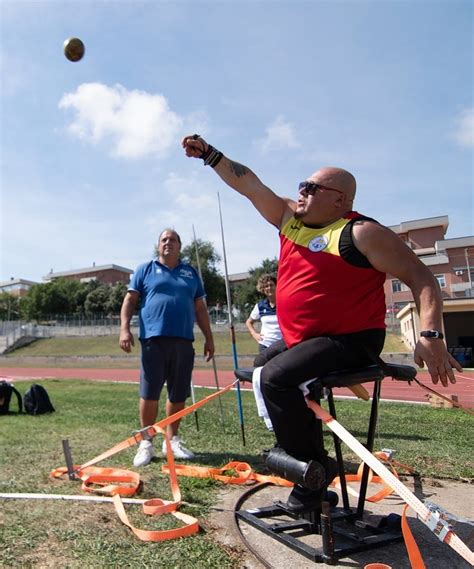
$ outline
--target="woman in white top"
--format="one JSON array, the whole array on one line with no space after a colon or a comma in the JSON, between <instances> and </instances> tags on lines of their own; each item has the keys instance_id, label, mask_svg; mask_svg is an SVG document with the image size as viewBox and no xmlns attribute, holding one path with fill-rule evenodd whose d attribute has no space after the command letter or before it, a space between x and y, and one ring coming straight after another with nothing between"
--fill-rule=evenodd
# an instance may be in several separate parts
<instances>
[{"instance_id":1,"label":"woman in white top","mask_svg":"<svg viewBox=\"0 0 474 569\"><path fill-rule=\"evenodd\" d=\"M256 289L261 293L265 294L266 298L260 301L255 305L246 322L246 325L250 333L259 345L259 354L276 341L280 340L282 337L276 314L276 279L273 275L267 274L263 274L258 280ZM261 320L261 329L259 333L255 328L254 322Z\"/></svg>"}]
</instances>

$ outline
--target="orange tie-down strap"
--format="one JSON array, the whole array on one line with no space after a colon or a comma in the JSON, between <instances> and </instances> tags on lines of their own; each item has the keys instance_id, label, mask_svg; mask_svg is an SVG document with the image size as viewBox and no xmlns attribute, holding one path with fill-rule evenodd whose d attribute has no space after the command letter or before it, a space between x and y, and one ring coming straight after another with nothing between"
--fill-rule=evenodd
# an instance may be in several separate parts
<instances>
[{"instance_id":1,"label":"orange tie-down strap","mask_svg":"<svg viewBox=\"0 0 474 569\"><path fill-rule=\"evenodd\" d=\"M236 381L181 410L163 419L158 422L144 428L137 432L131 437L124 440L97 456L82 464L79 468L83 469L111 457L121 451L139 444L143 440L150 439L167 426L196 410L200 407L208 403L213 399L222 395L231 389L239 381Z\"/></svg>"},{"instance_id":2,"label":"orange tie-down strap","mask_svg":"<svg viewBox=\"0 0 474 569\"><path fill-rule=\"evenodd\" d=\"M379 502L393 493L393 489L379 476L375 475L371 469L369 469L368 482L370 484L378 484L382 485L382 489L378 492L371 496L366 497L366 501L373 503ZM395 468L395 466L402 469L411 474L416 473L414 468L391 459L388 453L383 451L379 451L373 453L381 462L386 463L391 470L394 476L398 478L398 474ZM364 461L360 465L356 474L344 474L346 483L356 482L361 483L364 466ZM330 486L340 489L341 487L340 478L338 475L332 482ZM346 491L358 499L359 493L348 484Z\"/></svg>"},{"instance_id":3,"label":"orange tie-down strap","mask_svg":"<svg viewBox=\"0 0 474 569\"><path fill-rule=\"evenodd\" d=\"M125 496L133 496L138 490L140 486L140 478L139 474L128 470L116 468L88 467L82 469L74 464L75 474L82 482L81 489L86 492L109 495L113 496L117 494ZM67 467L60 467L53 470L49 475L53 478L60 478L69 472Z\"/></svg>"},{"instance_id":4,"label":"orange tie-down strap","mask_svg":"<svg viewBox=\"0 0 474 569\"><path fill-rule=\"evenodd\" d=\"M120 519L141 541L147 541L156 542L180 538L192 535L199 531L199 524L196 518L175 510L167 510L163 511L162 507L164 502L158 499L150 500L143 504L143 510L145 514L154 515L160 515L167 512L185 524L184 526L177 528L165 530L146 530L137 528L132 525L127 516L123 503L118 494L113 497L115 508Z\"/></svg>"},{"instance_id":5,"label":"orange tie-down strap","mask_svg":"<svg viewBox=\"0 0 474 569\"><path fill-rule=\"evenodd\" d=\"M187 476L201 478L211 478L229 484L244 484L250 482L265 482L280 486L292 487L293 483L285 479L276 476L266 475L262 475L254 472L248 463L234 461L228 463L220 468L214 468L175 464L177 476ZM168 473L171 468L167 465L162 465L162 471Z\"/></svg>"},{"instance_id":6,"label":"orange tie-down strap","mask_svg":"<svg viewBox=\"0 0 474 569\"><path fill-rule=\"evenodd\" d=\"M408 555L411 566L412 569L425 569L425 565L420 551L409 526L407 518L407 511L410 506L406 504L403 511L401 523L405 546L407 550Z\"/></svg>"},{"instance_id":7,"label":"orange tie-down strap","mask_svg":"<svg viewBox=\"0 0 474 569\"><path fill-rule=\"evenodd\" d=\"M129 520L120 496L124 495L129 496L135 494L140 486L140 477L137 473L123 469L94 467L75 467L75 473L82 481L82 489L87 492L112 495L115 508L120 519L142 541L158 542L193 535L199 531L199 523L197 519L177 510L181 502L181 494L178 483L174 459L168 435L160 426L156 429L165 436L171 490L172 490L173 501L164 500L156 498L145 501L142 506L144 515L161 515L167 513L172 515L185 525L177 528L164 530L145 530L134 527ZM51 472L52 478L59 478L68 472L67 467L60 467Z\"/></svg>"},{"instance_id":8,"label":"orange tie-down strap","mask_svg":"<svg viewBox=\"0 0 474 569\"><path fill-rule=\"evenodd\" d=\"M168 425L190 413L231 389L237 381L186 408L142 430L99 455L79 466L73 466L75 475L83 481L82 489L88 492L112 495L116 510L122 522L130 528L139 539L146 541L162 541L191 535L199 531L198 519L177 511L181 498L173 455L169 438L164 429ZM170 513L186 525L176 529L151 531L136 528L129 522L120 495L134 495L140 486L140 480L138 474L127 470L119 469L92 467L98 462L110 457L123 450L133 446L145 439L154 437L159 432L165 436L171 488L174 501L165 501L157 498L144 503L144 514L159 515L165 513ZM51 471L52 478L59 478L68 472L67 468L61 467Z\"/></svg>"},{"instance_id":9,"label":"orange tie-down strap","mask_svg":"<svg viewBox=\"0 0 474 569\"><path fill-rule=\"evenodd\" d=\"M469 548L454 532L451 527L438 511L433 511L420 501L415 494L408 489L384 464L373 455L348 431L324 409L314 401L307 400L307 404L313 411L330 429L336 435L344 442L393 489L418 515L421 520L442 542L447 544L469 563L474 567L474 554Z\"/></svg>"}]
</instances>

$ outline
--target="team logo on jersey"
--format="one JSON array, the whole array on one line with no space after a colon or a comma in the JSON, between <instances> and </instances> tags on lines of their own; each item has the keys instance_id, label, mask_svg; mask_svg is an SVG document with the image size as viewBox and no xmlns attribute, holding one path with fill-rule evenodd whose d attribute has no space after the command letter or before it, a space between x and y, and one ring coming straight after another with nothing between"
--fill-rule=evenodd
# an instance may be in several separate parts
<instances>
[{"instance_id":1,"label":"team logo on jersey","mask_svg":"<svg viewBox=\"0 0 474 569\"><path fill-rule=\"evenodd\" d=\"M327 237L323 235L324 236L318 236L314 238L309 242L308 247L310 251L315 252L319 252L323 250L327 247L328 243L328 239Z\"/></svg>"},{"instance_id":2,"label":"team logo on jersey","mask_svg":"<svg viewBox=\"0 0 474 569\"><path fill-rule=\"evenodd\" d=\"M181 268L180 271L180 277L191 279L193 278L193 273L191 270L183 268Z\"/></svg>"},{"instance_id":3,"label":"team logo on jersey","mask_svg":"<svg viewBox=\"0 0 474 569\"><path fill-rule=\"evenodd\" d=\"M156 274L162 274L163 271L162 270L160 267L157 267L156 270Z\"/></svg>"}]
</instances>

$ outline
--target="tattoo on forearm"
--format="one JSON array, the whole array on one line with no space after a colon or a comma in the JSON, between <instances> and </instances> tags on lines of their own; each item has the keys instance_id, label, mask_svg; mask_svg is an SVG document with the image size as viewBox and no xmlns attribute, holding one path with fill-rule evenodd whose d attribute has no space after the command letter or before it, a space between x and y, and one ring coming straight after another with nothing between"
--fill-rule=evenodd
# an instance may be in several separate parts
<instances>
[{"instance_id":1,"label":"tattoo on forearm","mask_svg":"<svg viewBox=\"0 0 474 569\"><path fill-rule=\"evenodd\" d=\"M233 161L229 161L229 165L231 170L234 175L240 178L241 177L248 173L249 171L247 167L239 163Z\"/></svg>"}]
</instances>

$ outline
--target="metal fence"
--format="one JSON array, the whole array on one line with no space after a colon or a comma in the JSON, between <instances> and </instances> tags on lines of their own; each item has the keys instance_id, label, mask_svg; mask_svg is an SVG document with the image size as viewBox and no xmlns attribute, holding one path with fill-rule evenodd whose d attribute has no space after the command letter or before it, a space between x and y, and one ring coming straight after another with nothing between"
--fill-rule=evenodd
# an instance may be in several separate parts
<instances>
[{"instance_id":1,"label":"metal fence","mask_svg":"<svg viewBox=\"0 0 474 569\"><path fill-rule=\"evenodd\" d=\"M4 353L13 346L20 347L22 338L26 342L34 338L68 337L89 336L103 336L114 335L118 337L120 333L120 323L119 318L101 318L99 319L72 319L61 322L57 321L47 324L40 324L23 321L0 321L0 354ZM211 323L211 327L214 332L224 332L228 330L228 322ZM234 327L236 331L246 330L245 324L239 323L235 323ZM138 330L138 318L132 322L132 328Z\"/></svg>"},{"instance_id":2,"label":"metal fence","mask_svg":"<svg viewBox=\"0 0 474 569\"><path fill-rule=\"evenodd\" d=\"M73 317L53 320L47 323L34 323L23 321L0 321L0 355L24 338L42 338L76 336L93 336L120 335L120 317L105 317L95 318ZM214 332L225 332L229 326L227 320L215 320L211 318L211 327ZM387 331L400 333L400 323L387 320ZM245 323L240 322L236 319L233 324L236 331L246 331ZM132 321L132 328L138 328L138 318L134 317Z\"/></svg>"},{"instance_id":3,"label":"metal fence","mask_svg":"<svg viewBox=\"0 0 474 569\"><path fill-rule=\"evenodd\" d=\"M39 325L23 321L12 321L8 322L0 321L0 353L3 353L23 338L47 338L53 336L52 327Z\"/></svg>"}]
</instances>

